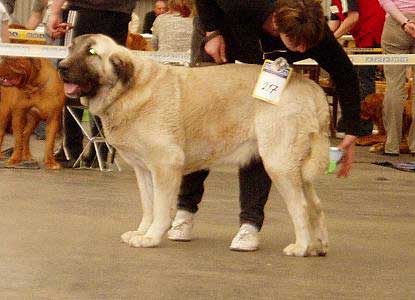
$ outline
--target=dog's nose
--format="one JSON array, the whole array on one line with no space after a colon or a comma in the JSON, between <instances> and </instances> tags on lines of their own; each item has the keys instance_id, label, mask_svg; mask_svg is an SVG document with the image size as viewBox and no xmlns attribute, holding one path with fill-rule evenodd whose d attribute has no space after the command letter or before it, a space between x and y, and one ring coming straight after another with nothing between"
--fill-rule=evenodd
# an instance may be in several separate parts
<instances>
[{"instance_id":1,"label":"dog's nose","mask_svg":"<svg viewBox=\"0 0 415 300\"><path fill-rule=\"evenodd\" d=\"M68 74L69 69L68 65L61 62L58 65L58 70L61 75L64 76Z\"/></svg>"}]
</instances>

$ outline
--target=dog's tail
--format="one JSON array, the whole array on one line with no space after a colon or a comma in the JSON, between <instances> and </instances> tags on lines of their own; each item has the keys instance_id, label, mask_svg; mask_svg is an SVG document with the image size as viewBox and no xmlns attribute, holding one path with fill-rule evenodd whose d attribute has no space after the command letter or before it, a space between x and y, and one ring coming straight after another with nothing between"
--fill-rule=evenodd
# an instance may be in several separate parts
<instances>
[{"instance_id":1,"label":"dog's tail","mask_svg":"<svg viewBox=\"0 0 415 300\"><path fill-rule=\"evenodd\" d=\"M302 171L303 179L308 182L312 182L316 177L324 172L328 168L329 160L329 151L328 153L329 145L329 141L328 137L320 132L320 133L310 133L311 151L309 157L305 160Z\"/></svg>"},{"instance_id":2,"label":"dog's tail","mask_svg":"<svg viewBox=\"0 0 415 300\"><path fill-rule=\"evenodd\" d=\"M308 182L312 182L318 175L323 174L325 170L327 170L329 162L329 147L330 145L328 135L329 137L329 111L326 96L319 86L315 86L316 91L314 100L315 106L315 112L314 116L316 119L315 130L309 133L310 153L304 162L302 171L303 179Z\"/></svg>"}]
</instances>

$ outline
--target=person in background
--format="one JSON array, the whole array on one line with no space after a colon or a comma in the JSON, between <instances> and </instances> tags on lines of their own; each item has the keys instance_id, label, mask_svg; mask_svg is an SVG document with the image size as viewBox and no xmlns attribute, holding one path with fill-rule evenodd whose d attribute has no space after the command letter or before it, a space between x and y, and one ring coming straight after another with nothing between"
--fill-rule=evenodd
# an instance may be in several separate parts
<instances>
[{"instance_id":1,"label":"person in background","mask_svg":"<svg viewBox=\"0 0 415 300\"><path fill-rule=\"evenodd\" d=\"M73 29L74 37L85 34L96 33L104 34L111 37L120 45L125 45L128 32L128 25L131 19L131 14L136 5L137 0L127 0L123 1L115 0L104 0L100 1L92 0L74 0L70 1L66 1L66 10L76 10L77 16ZM60 162L63 167L72 167L75 161L81 153L83 148L83 132L69 113L65 108L64 123L64 138L63 147L56 155L56 159ZM48 34L53 37L63 36L65 33L63 27L67 28L66 23L63 23L63 5L66 0L53 0L51 8L51 14L48 19L47 28ZM85 160L87 166L95 166L96 162L94 148ZM107 151L106 147L101 147L101 154L104 160L106 160ZM98 133L98 129L92 125L92 132L94 136ZM78 118L81 119L83 111L77 109Z\"/></svg>"},{"instance_id":2,"label":"person in background","mask_svg":"<svg viewBox=\"0 0 415 300\"><path fill-rule=\"evenodd\" d=\"M193 38L192 50L200 48L210 56L210 60L220 64L238 60L245 63L263 64L264 59L286 58L289 63L308 58L316 60L322 68L328 72L335 84L346 126L346 135L338 147L344 151L342 164L337 176L347 176L352 168L356 136L360 135L360 107L359 84L356 72L347 55L335 38L326 23L320 1L316 0L280 0L275 2L264 0L229 2L225 1L195 0L199 18L195 19L194 35L201 34L202 38ZM240 195L240 229L230 245L230 250L243 251L254 251L258 249L259 243L258 233L262 226L264 218L264 209L272 183L260 159L255 159L239 169ZM210 170L203 170L183 176L177 207L178 211L167 236L172 240L191 240L193 221L204 191L204 182ZM194 44L199 40L201 44Z\"/></svg>"},{"instance_id":3,"label":"person in background","mask_svg":"<svg viewBox=\"0 0 415 300\"><path fill-rule=\"evenodd\" d=\"M52 0L34 0L32 4L31 13L25 25L26 28L32 30L36 29L42 22L45 26L47 24L47 20L50 14L51 4L52 4Z\"/></svg>"},{"instance_id":4,"label":"person in background","mask_svg":"<svg viewBox=\"0 0 415 300\"><path fill-rule=\"evenodd\" d=\"M15 5L15 0L1 0L0 2L3 4L5 9L9 16L12 14L13 14Z\"/></svg>"},{"instance_id":5,"label":"person in background","mask_svg":"<svg viewBox=\"0 0 415 300\"><path fill-rule=\"evenodd\" d=\"M10 17L5 7L1 2L0 5L0 28L1 35L0 33L0 42L5 43L9 43L10 41L8 29L8 25Z\"/></svg>"},{"instance_id":6,"label":"person in background","mask_svg":"<svg viewBox=\"0 0 415 300\"><path fill-rule=\"evenodd\" d=\"M328 22L329 27L333 32L336 39L337 39L350 32L350 31L357 23L359 19L359 9L358 0L349 0L345 1L339 0L331 0L330 11L330 16Z\"/></svg>"},{"instance_id":7,"label":"person in background","mask_svg":"<svg viewBox=\"0 0 415 300\"><path fill-rule=\"evenodd\" d=\"M345 1L337 0L332 0L330 8L331 14L328 24L337 39L347 33L351 33L358 48L379 48L381 43L381 38L385 16L385 12L379 4L378 0L349 0ZM375 83L376 71L376 66L358 66L357 70L360 83L360 94L362 102L367 95L375 93L376 89ZM362 120L362 134L371 136L373 128L373 123L369 120ZM342 131L342 126L340 123L338 130Z\"/></svg>"},{"instance_id":8,"label":"person in background","mask_svg":"<svg viewBox=\"0 0 415 300\"><path fill-rule=\"evenodd\" d=\"M156 18L158 16L166 12L167 10L167 5L166 1L162 0L159 0L154 3L154 7L152 11L146 13L144 20L142 33L152 34L152 30L151 29Z\"/></svg>"},{"instance_id":9,"label":"person in background","mask_svg":"<svg viewBox=\"0 0 415 300\"><path fill-rule=\"evenodd\" d=\"M382 35L382 40L381 44L385 54L415 54L415 0L379 0L380 4L387 13ZM407 93L405 85L406 81L406 71L407 67L404 65L385 65L384 70L387 87L384 102L384 113L383 120L387 138L385 144L384 155L399 156L400 143L402 136L403 103L407 98ZM415 122L413 121L411 125L407 140L410 152L415 154ZM412 119L415 120L415 105L412 105ZM415 96L415 89L412 85L412 95ZM412 65L412 73L415 74L415 67Z\"/></svg>"},{"instance_id":10,"label":"person in background","mask_svg":"<svg viewBox=\"0 0 415 300\"><path fill-rule=\"evenodd\" d=\"M158 16L153 23L152 34L152 45L154 50L166 52L186 52L190 51L191 45L191 39L193 28L193 17L195 9L193 0L168 0L168 11L165 13Z\"/></svg>"}]
</instances>

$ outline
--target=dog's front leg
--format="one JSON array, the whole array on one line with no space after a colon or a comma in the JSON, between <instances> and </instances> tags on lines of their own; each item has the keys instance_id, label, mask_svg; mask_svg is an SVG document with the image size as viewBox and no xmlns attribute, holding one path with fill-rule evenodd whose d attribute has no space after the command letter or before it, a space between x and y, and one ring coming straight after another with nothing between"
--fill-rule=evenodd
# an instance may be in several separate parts
<instances>
[{"instance_id":1,"label":"dog's front leg","mask_svg":"<svg viewBox=\"0 0 415 300\"><path fill-rule=\"evenodd\" d=\"M29 111L27 115L27 121L23 131L23 142L22 159L23 161L27 161L32 160L32 156L30 150L30 137L39 122L39 116L36 112L30 111Z\"/></svg>"},{"instance_id":2,"label":"dog's front leg","mask_svg":"<svg viewBox=\"0 0 415 300\"><path fill-rule=\"evenodd\" d=\"M23 133L24 127L26 123L25 111L20 109L16 109L16 111L12 112L12 125L13 133L15 140L14 150L11 157L10 158L7 163L7 164L12 165L18 164L22 161L23 139Z\"/></svg>"},{"instance_id":3,"label":"dog's front leg","mask_svg":"<svg viewBox=\"0 0 415 300\"><path fill-rule=\"evenodd\" d=\"M146 234L153 221L153 188L152 177L150 171L140 166L134 167L136 175L137 182L140 194L141 201L143 213L143 216L140 224L137 230L125 232L121 237L122 241L128 244L133 237L142 235Z\"/></svg>"},{"instance_id":4,"label":"dog's front leg","mask_svg":"<svg viewBox=\"0 0 415 300\"><path fill-rule=\"evenodd\" d=\"M61 112L59 111L52 115L52 116L48 118L46 128L46 140L44 160L45 165L47 169L60 169L60 166L58 162L56 162L53 152L56 136L60 128L61 118Z\"/></svg>"},{"instance_id":5,"label":"dog's front leg","mask_svg":"<svg viewBox=\"0 0 415 300\"><path fill-rule=\"evenodd\" d=\"M147 232L144 236L135 236L130 240L129 244L134 247L154 247L159 245L164 234L167 231L171 224L171 218L170 214L172 206L177 197L179 190L182 174L182 169L175 166L167 165L169 166L159 167L152 171L152 179L154 187L153 216L153 221Z\"/></svg>"}]
</instances>

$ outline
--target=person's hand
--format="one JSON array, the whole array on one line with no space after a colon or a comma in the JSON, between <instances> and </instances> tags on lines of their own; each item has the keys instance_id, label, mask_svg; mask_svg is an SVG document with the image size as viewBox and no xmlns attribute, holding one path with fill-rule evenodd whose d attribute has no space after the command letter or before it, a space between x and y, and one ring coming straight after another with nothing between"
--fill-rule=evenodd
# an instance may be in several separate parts
<instances>
[{"instance_id":1,"label":"person's hand","mask_svg":"<svg viewBox=\"0 0 415 300\"><path fill-rule=\"evenodd\" d=\"M67 23L63 23L61 18L60 15L56 15L52 14L49 18L47 26L47 33L52 39L56 39L61 37L65 35L65 33L73 27L71 24Z\"/></svg>"},{"instance_id":2,"label":"person's hand","mask_svg":"<svg viewBox=\"0 0 415 300\"><path fill-rule=\"evenodd\" d=\"M414 38L415 38L415 23L414 21L411 21L407 22L403 28L406 33Z\"/></svg>"},{"instance_id":3,"label":"person's hand","mask_svg":"<svg viewBox=\"0 0 415 300\"><path fill-rule=\"evenodd\" d=\"M344 151L343 156L340 162L341 167L337 173L337 177L347 177L350 173L352 166L354 158L354 154L355 146L356 136L350 135L346 135L338 146L338 148Z\"/></svg>"},{"instance_id":4,"label":"person's hand","mask_svg":"<svg viewBox=\"0 0 415 300\"><path fill-rule=\"evenodd\" d=\"M204 48L207 54L211 56L215 61L218 64L222 64L227 62L225 51L226 48L224 39L222 35L218 35L207 41ZM206 35L208 37L212 33L207 32Z\"/></svg>"}]
</instances>

